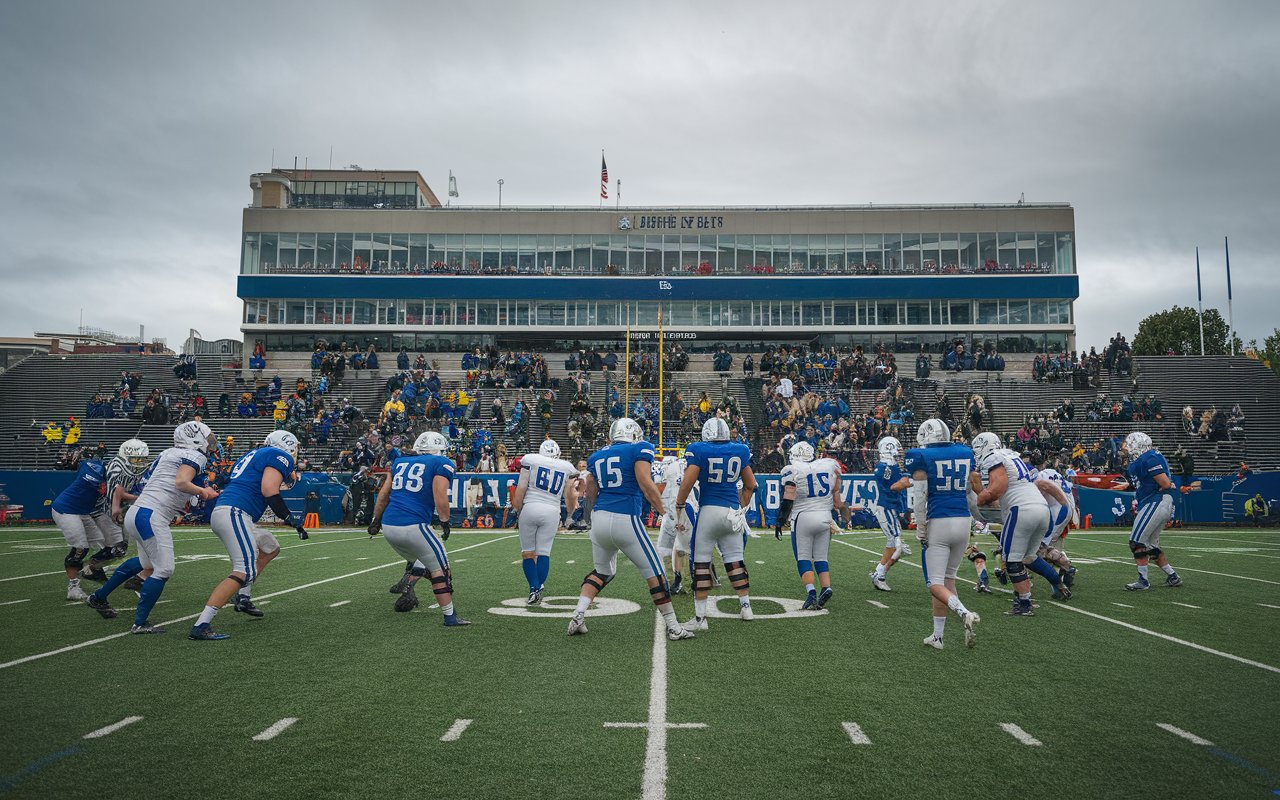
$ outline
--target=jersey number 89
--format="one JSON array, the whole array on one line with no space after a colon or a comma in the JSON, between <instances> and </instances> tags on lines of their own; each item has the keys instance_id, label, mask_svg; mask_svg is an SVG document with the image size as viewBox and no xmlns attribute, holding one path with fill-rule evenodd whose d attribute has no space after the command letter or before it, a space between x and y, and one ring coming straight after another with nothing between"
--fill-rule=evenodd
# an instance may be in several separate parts
<instances>
[{"instance_id":1,"label":"jersey number 89","mask_svg":"<svg viewBox=\"0 0 1280 800\"><path fill-rule=\"evenodd\" d=\"M400 463L395 466L391 487L394 490L403 490L413 493L421 491L423 487L423 476L425 472L425 465L421 463Z\"/></svg>"}]
</instances>

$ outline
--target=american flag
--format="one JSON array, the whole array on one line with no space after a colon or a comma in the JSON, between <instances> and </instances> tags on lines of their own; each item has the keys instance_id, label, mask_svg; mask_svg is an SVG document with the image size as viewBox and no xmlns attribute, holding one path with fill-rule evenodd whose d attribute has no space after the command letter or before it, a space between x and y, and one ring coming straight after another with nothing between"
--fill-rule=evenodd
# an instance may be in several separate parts
<instances>
[{"instance_id":1,"label":"american flag","mask_svg":"<svg viewBox=\"0 0 1280 800\"><path fill-rule=\"evenodd\" d=\"M607 186L609 180L607 166L604 156L602 152L601 183L600 195L601 199L608 199L608 191Z\"/></svg>"}]
</instances>

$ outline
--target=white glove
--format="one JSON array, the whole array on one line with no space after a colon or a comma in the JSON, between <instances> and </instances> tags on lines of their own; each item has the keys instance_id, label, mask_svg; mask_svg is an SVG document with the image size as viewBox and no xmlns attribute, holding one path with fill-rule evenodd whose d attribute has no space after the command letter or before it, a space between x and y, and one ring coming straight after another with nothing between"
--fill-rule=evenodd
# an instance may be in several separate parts
<instances>
[{"instance_id":1,"label":"white glove","mask_svg":"<svg viewBox=\"0 0 1280 800\"><path fill-rule=\"evenodd\" d=\"M829 525L830 534L833 536L839 533L841 529L838 523L832 520Z\"/></svg>"},{"instance_id":2,"label":"white glove","mask_svg":"<svg viewBox=\"0 0 1280 800\"><path fill-rule=\"evenodd\" d=\"M899 537L898 543L901 551L901 555L911 555L912 551L909 545L906 540L901 537Z\"/></svg>"},{"instance_id":3,"label":"white glove","mask_svg":"<svg viewBox=\"0 0 1280 800\"><path fill-rule=\"evenodd\" d=\"M682 536L689 532L691 527L687 513L682 509L675 509L672 513L674 514L675 526L677 534Z\"/></svg>"},{"instance_id":4,"label":"white glove","mask_svg":"<svg viewBox=\"0 0 1280 800\"><path fill-rule=\"evenodd\" d=\"M731 510L728 515L731 526L734 531L738 533L747 533L749 529L745 517L745 510L740 508Z\"/></svg>"},{"instance_id":5,"label":"white glove","mask_svg":"<svg viewBox=\"0 0 1280 800\"><path fill-rule=\"evenodd\" d=\"M927 532L927 523L923 522L918 522L917 527L916 537L923 545L927 546L928 541Z\"/></svg>"}]
</instances>

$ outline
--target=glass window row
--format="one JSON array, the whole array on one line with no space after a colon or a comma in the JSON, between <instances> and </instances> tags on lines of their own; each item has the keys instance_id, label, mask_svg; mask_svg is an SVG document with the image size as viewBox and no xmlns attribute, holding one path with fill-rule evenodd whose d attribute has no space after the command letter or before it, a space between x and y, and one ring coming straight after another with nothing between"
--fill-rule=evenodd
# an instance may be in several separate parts
<instances>
[{"instance_id":1,"label":"glass window row","mask_svg":"<svg viewBox=\"0 0 1280 800\"><path fill-rule=\"evenodd\" d=\"M436 325L521 326L657 326L660 309L665 326L741 326L764 327L799 326L887 326L1020 325L1070 324L1072 315L1070 300L1030 299L980 301L933 300L929 301L864 300L845 301L707 301L673 302L462 300L285 299L281 300L245 300L244 323L279 325L368 325L411 326Z\"/></svg>"},{"instance_id":2,"label":"glass window row","mask_svg":"<svg viewBox=\"0 0 1280 800\"><path fill-rule=\"evenodd\" d=\"M1011 232L916 234L780 235L516 235L355 233L248 233L244 235L241 272L245 274L272 273L334 274L508 274L653 275L887 274L1075 273L1074 233L1070 232Z\"/></svg>"}]
</instances>

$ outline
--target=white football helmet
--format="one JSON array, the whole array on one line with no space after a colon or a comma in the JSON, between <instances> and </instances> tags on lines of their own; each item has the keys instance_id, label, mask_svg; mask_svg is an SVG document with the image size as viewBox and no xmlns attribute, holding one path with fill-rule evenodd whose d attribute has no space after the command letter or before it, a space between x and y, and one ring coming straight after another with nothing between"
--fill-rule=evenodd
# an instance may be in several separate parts
<instances>
[{"instance_id":1,"label":"white football helmet","mask_svg":"<svg viewBox=\"0 0 1280 800\"><path fill-rule=\"evenodd\" d=\"M543 456L554 459L559 459L561 455L561 450L557 442L550 439L546 439L540 444L539 453Z\"/></svg>"},{"instance_id":2,"label":"white football helmet","mask_svg":"<svg viewBox=\"0 0 1280 800\"><path fill-rule=\"evenodd\" d=\"M704 424L702 430L702 440L705 442L726 442L730 440L730 430L728 424L723 418L716 416L708 419Z\"/></svg>"},{"instance_id":3,"label":"white football helmet","mask_svg":"<svg viewBox=\"0 0 1280 800\"><path fill-rule=\"evenodd\" d=\"M287 430L276 430L269 434L265 439L264 444L269 447L273 447L284 451L288 453L293 457L297 457L300 442L296 436Z\"/></svg>"},{"instance_id":4,"label":"white football helmet","mask_svg":"<svg viewBox=\"0 0 1280 800\"><path fill-rule=\"evenodd\" d=\"M639 424L631 418L624 417L616 420L610 425L610 438L611 442L635 443L643 440L643 431Z\"/></svg>"},{"instance_id":5,"label":"white football helmet","mask_svg":"<svg viewBox=\"0 0 1280 800\"><path fill-rule=\"evenodd\" d=\"M120 445L117 456L133 467L138 468L147 466L150 461L150 451L147 443L137 438L127 440Z\"/></svg>"},{"instance_id":6,"label":"white football helmet","mask_svg":"<svg viewBox=\"0 0 1280 800\"><path fill-rule=\"evenodd\" d=\"M980 466L989 455L1002 447L1001 443L997 435L991 432L984 432L979 434L973 439L971 444L974 454L975 462Z\"/></svg>"},{"instance_id":7,"label":"white football helmet","mask_svg":"<svg viewBox=\"0 0 1280 800\"><path fill-rule=\"evenodd\" d=\"M901 443L896 437L890 436L884 436L877 445L881 463L896 463L898 457L901 451Z\"/></svg>"},{"instance_id":8,"label":"white football helmet","mask_svg":"<svg viewBox=\"0 0 1280 800\"><path fill-rule=\"evenodd\" d=\"M418 436L413 445L413 449L416 453L423 454L443 455L448 450L449 442L447 438L441 433L434 431L426 431Z\"/></svg>"},{"instance_id":9,"label":"white football helmet","mask_svg":"<svg viewBox=\"0 0 1280 800\"><path fill-rule=\"evenodd\" d=\"M924 421L919 425L917 432L917 443L922 447L930 444L950 442L951 433L947 425L940 419L932 418Z\"/></svg>"},{"instance_id":10,"label":"white football helmet","mask_svg":"<svg viewBox=\"0 0 1280 800\"><path fill-rule=\"evenodd\" d=\"M184 449L192 449L206 454L209 448L214 442L214 436L210 428L202 422L190 421L175 427L173 435L174 447Z\"/></svg>"},{"instance_id":11,"label":"white football helmet","mask_svg":"<svg viewBox=\"0 0 1280 800\"><path fill-rule=\"evenodd\" d=\"M662 457L661 462L664 465L669 465L675 463L679 460L676 456L670 455L666 455Z\"/></svg>"},{"instance_id":12,"label":"white football helmet","mask_svg":"<svg viewBox=\"0 0 1280 800\"><path fill-rule=\"evenodd\" d=\"M1130 432L1126 437L1124 447L1129 454L1131 458L1137 458L1152 447L1152 440L1147 434L1139 431Z\"/></svg>"},{"instance_id":13,"label":"white football helmet","mask_svg":"<svg viewBox=\"0 0 1280 800\"><path fill-rule=\"evenodd\" d=\"M806 441L800 441L789 447L789 457L792 464L808 463L814 460L815 454L814 448Z\"/></svg>"}]
</instances>

